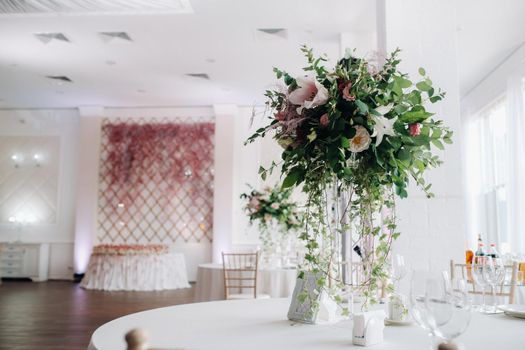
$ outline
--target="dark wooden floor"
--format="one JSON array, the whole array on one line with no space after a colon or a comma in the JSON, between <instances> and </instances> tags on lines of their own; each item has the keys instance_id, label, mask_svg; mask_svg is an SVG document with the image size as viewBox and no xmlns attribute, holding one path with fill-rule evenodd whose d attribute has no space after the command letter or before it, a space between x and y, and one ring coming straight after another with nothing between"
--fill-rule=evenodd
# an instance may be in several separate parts
<instances>
[{"instance_id":1,"label":"dark wooden floor","mask_svg":"<svg viewBox=\"0 0 525 350\"><path fill-rule=\"evenodd\" d=\"M193 302L194 288L170 291L152 292L111 292L87 291L80 288L78 284L62 281L53 281L40 283L5 281L0 285L0 350L78 350L87 348L91 334L99 326L115 318L128 314L154 308L178 304Z\"/></svg>"}]
</instances>

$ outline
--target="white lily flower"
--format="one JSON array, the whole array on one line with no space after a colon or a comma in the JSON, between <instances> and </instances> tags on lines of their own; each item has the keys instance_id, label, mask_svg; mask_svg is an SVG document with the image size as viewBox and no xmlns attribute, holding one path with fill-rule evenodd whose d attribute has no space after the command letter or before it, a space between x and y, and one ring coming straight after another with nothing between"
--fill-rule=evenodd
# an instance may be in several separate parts
<instances>
[{"instance_id":1,"label":"white lily flower","mask_svg":"<svg viewBox=\"0 0 525 350\"><path fill-rule=\"evenodd\" d=\"M383 116L371 116L375 123L373 132L371 136L376 138L375 146L377 147L382 141L384 136L396 136L394 129L394 124L397 120L397 116L391 119L389 119Z\"/></svg>"},{"instance_id":2,"label":"white lily flower","mask_svg":"<svg viewBox=\"0 0 525 350\"><path fill-rule=\"evenodd\" d=\"M392 110L393 106L393 103L391 103L385 106L380 106L374 109L383 116Z\"/></svg>"}]
</instances>

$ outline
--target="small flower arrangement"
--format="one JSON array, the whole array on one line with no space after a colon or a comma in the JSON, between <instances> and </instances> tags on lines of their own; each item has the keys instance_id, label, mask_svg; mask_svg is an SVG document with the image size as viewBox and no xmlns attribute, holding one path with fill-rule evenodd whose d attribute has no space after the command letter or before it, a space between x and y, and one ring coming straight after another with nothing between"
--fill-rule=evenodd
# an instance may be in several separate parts
<instances>
[{"instance_id":1,"label":"small flower arrangement","mask_svg":"<svg viewBox=\"0 0 525 350\"><path fill-rule=\"evenodd\" d=\"M159 244L143 245L129 245L123 244L119 245L111 244L102 244L94 247L92 255L117 255L121 256L138 255L160 255L168 253L168 246Z\"/></svg>"},{"instance_id":2,"label":"small flower arrangement","mask_svg":"<svg viewBox=\"0 0 525 350\"><path fill-rule=\"evenodd\" d=\"M278 187L266 187L262 192L254 189L247 193L242 193L241 198L246 199L247 203L245 206L245 210L249 217L250 223L258 222L260 229L266 229L271 225L273 221L277 222L279 226L286 231L300 228L302 219L301 215L297 206L294 202L290 201L291 190Z\"/></svg>"}]
</instances>

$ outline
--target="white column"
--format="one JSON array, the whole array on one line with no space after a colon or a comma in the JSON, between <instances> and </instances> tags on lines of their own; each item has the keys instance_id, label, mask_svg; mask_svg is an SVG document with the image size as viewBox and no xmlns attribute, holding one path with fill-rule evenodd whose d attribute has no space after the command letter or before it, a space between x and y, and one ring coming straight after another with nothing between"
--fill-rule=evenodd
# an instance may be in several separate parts
<instances>
[{"instance_id":1,"label":"white column","mask_svg":"<svg viewBox=\"0 0 525 350\"><path fill-rule=\"evenodd\" d=\"M75 273L80 274L85 272L89 259L94 241L96 237L97 223L98 177L99 161L99 154L101 127L101 123L104 110L102 107L79 107L80 119L80 128L78 156L77 187L76 212L74 256L74 267Z\"/></svg>"},{"instance_id":2,"label":"white column","mask_svg":"<svg viewBox=\"0 0 525 350\"><path fill-rule=\"evenodd\" d=\"M226 251L231 251L232 247L232 237L234 237L236 228L236 220L234 220L235 206L237 202L236 184L237 176L237 158L236 141L238 132L237 127L239 115L239 111L237 105L214 105L215 121L215 145L214 178L213 241L212 256L213 262L221 262L221 252Z\"/></svg>"},{"instance_id":3,"label":"white column","mask_svg":"<svg viewBox=\"0 0 525 350\"><path fill-rule=\"evenodd\" d=\"M385 2L386 28L386 45L389 52L398 47L402 49L400 57L403 61L399 69L406 71L415 82L420 78L417 72L419 67L424 67L436 86L446 91L446 98L435 105L428 106L430 111L436 113L436 118L441 119L454 130L454 145L448 145L443 153L436 150L444 162L438 169L429 172L427 178L433 185L432 189L437 197L428 200L419 189L411 186L408 199L397 200L397 210L401 235L395 246L395 250L406 256L410 263L421 268L448 269L449 258L464 262L465 238L465 227L463 197L460 116L459 109L459 92L456 38L456 2L452 0L389 0Z\"/></svg>"}]
</instances>

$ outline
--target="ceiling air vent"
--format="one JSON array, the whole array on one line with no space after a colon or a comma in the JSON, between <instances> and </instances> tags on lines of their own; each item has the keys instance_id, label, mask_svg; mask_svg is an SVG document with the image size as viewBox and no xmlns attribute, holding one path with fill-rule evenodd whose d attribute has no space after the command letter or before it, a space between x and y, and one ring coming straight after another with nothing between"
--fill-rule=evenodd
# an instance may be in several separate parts
<instances>
[{"instance_id":1,"label":"ceiling air vent","mask_svg":"<svg viewBox=\"0 0 525 350\"><path fill-rule=\"evenodd\" d=\"M269 37L278 37L286 39L288 36L288 31L284 28L258 28L256 32L257 37L260 39L266 39Z\"/></svg>"},{"instance_id":2,"label":"ceiling air vent","mask_svg":"<svg viewBox=\"0 0 525 350\"><path fill-rule=\"evenodd\" d=\"M70 40L62 33L34 33L35 37L40 41L45 44L46 44L54 40L56 40L66 42L70 42Z\"/></svg>"},{"instance_id":3,"label":"ceiling air vent","mask_svg":"<svg viewBox=\"0 0 525 350\"><path fill-rule=\"evenodd\" d=\"M187 73L189 74L184 74L187 76L197 78L208 80L210 80L210 78L208 74L204 73Z\"/></svg>"},{"instance_id":4,"label":"ceiling air vent","mask_svg":"<svg viewBox=\"0 0 525 350\"><path fill-rule=\"evenodd\" d=\"M64 83L71 83L73 82L69 77L65 76L47 76L45 77L51 80L60 85Z\"/></svg>"},{"instance_id":5,"label":"ceiling air vent","mask_svg":"<svg viewBox=\"0 0 525 350\"><path fill-rule=\"evenodd\" d=\"M129 35L125 32L100 32L99 34L103 41L106 42L110 42L114 40L125 41L129 41L129 42L133 41Z\"/></svg>"},{"instance_id":6,"label":"ceiling air vent","mask_svg":"<svg viewBox=\"0 0 525 350\"><path fill-rule=\"evenodd\" d=\"M123 0L118 1L112 0L84 0L80 1L64 0L0 0L0 14L71 14L75 15L90 14L145 14L168 13L177 14L194 13L189 0Z\"/></svg>"}]
</instances>

